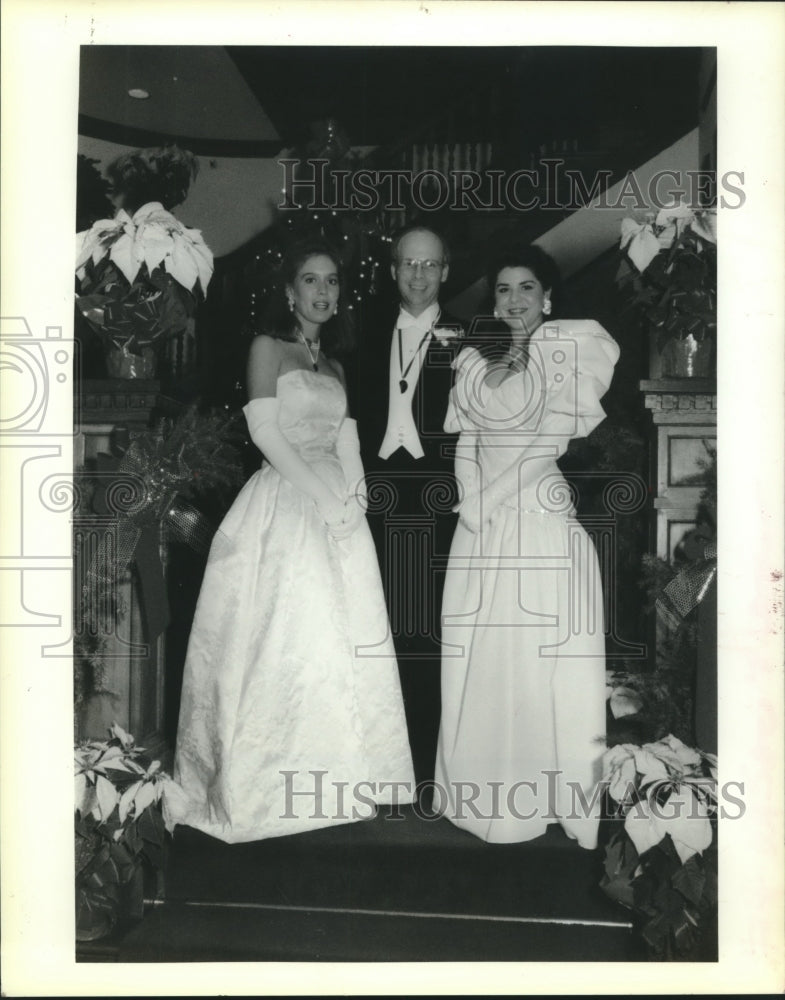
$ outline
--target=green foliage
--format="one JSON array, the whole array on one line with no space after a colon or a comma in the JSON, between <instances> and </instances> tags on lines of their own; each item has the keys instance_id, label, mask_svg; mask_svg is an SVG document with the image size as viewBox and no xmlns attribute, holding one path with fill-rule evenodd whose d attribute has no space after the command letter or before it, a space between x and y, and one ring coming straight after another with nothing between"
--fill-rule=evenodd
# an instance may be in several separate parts
<instances>
[{"instance_id":1,"label":"green foliage","mask_svg":"<svg viewBox=\"0 0 785 1000\"><path fill-rule=\"evenodd\" d=\"M151 761L126 732L113 725L109 741L79 744L75 749L76 806L75 811L75 896L77 938L88 939L103 936L111 930L117 921L123 890L143 868L157 870L163 866L166 831L159 802L169 778L161 771L157 761Z\"/></svg>"},{"instance_id":2,"label":"green foliage","mask_svg":"<svg viewBox=\"0 0 785 1000\"><path fill-rule=\"evenodd\" d=\"M661 842L639 856L623 827L619 825L607 845L601 888L610 898L635 912L637 927L653 958L660 960L695 959L697 950L713 951L712 942L708 940L708 931L712 928L718 902L716 873L717 869L716 827L714 843L703 853L694 855L682 864L670 837L666 835Z\"/></svg>"},{"instance_id":3,"label":"green foliage","mask_svg":"<svg viewBox=\"0 0 785 1000\"><path fill-rule=\"evenodd\" d=\"M164 418L151 429L133 439L126 453L124 464L142 476L147 486L148 500L172 493L191 499L207 492L217 491L225 494L242 484L243 474L239 449L243 436L237 415L218 410L202 412L195 403L176 419Z\"/></svg>"},{"instance_id":4,"label":"green foliage","mask_svg":"<svg viewBox=\"0 0 785 1000\"><path fill-rule=\"evenodd\" d=\"M717 270L716 245L700 235L690 226L686 226L668 248L661 250L648 265L643 273L631 269L621 280L625 289L627 308L642 318L649 327L656 330L658 347L660 351L671 337L685 337L690 334L698 341L716 336L717 314Z\"/></svg>"},{"instance_id":5,"label":"green foliage","mask_svg":"<svg viewBox=\"0 0 785 1000\"><path fill-rule=\"evenodd\" d=\"M675 630L661 632L657 639L655 663L643 665L628 661L609 678L613 686L631 689L641 700L642 706L634 720L626 716L615 727L614 742L625 742L624 729L632 726L651 739L658 739L671 732L688 744L693 741L694 693L698 635L697 615L693 612L688 615ZM644 554L641 561L639 585L644 595L644 609L654 615L657 600L669 583L695 558L702 559L706 544L716 540L717 478L717 450L707 445L707 458L703 461L701 477L704 483L697 512L698 528L687 537L673 564L650 554Z\"/></svg>"},{"instance_id":6,"label":"green foliage","mask_svg":"<svg viewBox=\"0 0 785 1000\"><path fill-rule=\"evenodd\" d=\"M662 740L642 745L626 744L607 749L603 759L603 778L606 789L606 811L613 830L605 848L604 871L600 885L607 896L633 912L638 930L654 959L692 959L707 956L713 949L711 935L717 912L717 757L692 748L670 734Z\"/></svg>"},{"instance_id":7,"label":"green foliage","mask_svg":"<svg viewBox=\"0 0 785 1000\"><path fill-rule=\"evenodd\" d=\"M651 740L659 740L670 732L687 744L694 740L694 688L697 650L697 623L691 620L672 635L660 638L657 645L656 663L652 666L628 661L624 669L612 672L609 679L612 686L630 689L641 699L641 707L636 716L622 718L614 726L613 743L627 742L624 730L632 725L636 732Z\"/></svg>"},{"instance_id":8,"label":"green foliage","mask_svg":"<svg viewBox=\"0 0 785 1000\"><path fill-rule=\"evenodd\" d=\"M119 533L128 533L149 523L157 524L177 538L166 516L178 498L196 499L219 498L218 509L227 507L244 479L240 447L243 437L238 417L219 410L201 411L195 403L178 417L162 419L153 427L135 436L118 465L117 474L132 473L144 483L141 500L131 509L115 513L115 523ZM104 686L104 655L107 635L114 633L113 625L126 611L118 599L115 584L128 565L121 565L122 551L113 548L95 556L90 566L81 566L82 552L75 551L77 578L84 581L74 607L74 704L77 711L94 695L111 694ZM89 510L107 484L84 472L80 474L81 505ZM209 537L211 530L197 510L191 514L199 520L200 535Z\"/></svg>"}]
</instances>

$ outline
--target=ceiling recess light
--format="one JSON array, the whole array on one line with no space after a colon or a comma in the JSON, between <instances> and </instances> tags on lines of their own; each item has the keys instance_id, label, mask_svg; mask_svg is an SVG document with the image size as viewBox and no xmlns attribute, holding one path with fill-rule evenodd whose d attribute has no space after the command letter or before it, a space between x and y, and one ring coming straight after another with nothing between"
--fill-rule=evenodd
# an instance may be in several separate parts
<instances>
[{"instance_id":1,"label":"ceiling recess light","mask_svg":"<svg viewBox=\"0 0 785 1000\"><path fill-rule=\"evenodd\" d=\"M128 95L132 98L141 100L148 99L150 96L149 92L141 88L132 88L128 90Z\"/></svg>"}]
</instances>

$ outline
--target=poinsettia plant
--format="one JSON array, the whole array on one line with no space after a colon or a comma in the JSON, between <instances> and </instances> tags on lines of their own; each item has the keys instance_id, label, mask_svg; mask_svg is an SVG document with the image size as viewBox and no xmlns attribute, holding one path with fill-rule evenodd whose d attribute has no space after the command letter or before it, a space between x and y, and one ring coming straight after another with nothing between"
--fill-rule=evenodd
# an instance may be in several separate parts
<instances>
[{"instance_id":1,"label":"poinsettia plant","mask_svg":"<svg viewBox=\"0 0 785 1000\"><path fill-rule=\"evenodd\" d=\"M703 208L695 209L682 203L621 220L621 246L627 265L620 280L632 286L630 304L657 333L657 346L661 351L670 338L684 339L691 336L698 342L717 334L716 213L714 209Z\"/></svg>"},{"instance_id":2,"label":"poinsettia plant","mask_svg":"<svg viewBox=\"0 0 785 1000\"><path fill-rule=\"evenodd\" d=\"M608 793L611 816L623 821L606 845L605 874L600 884L606 895L637 912L643 937L655 957L667 958L690 955L699 944L707 926L716 917L717 889L716 815L717 811L717 757L689 747L671 734L660 741L643 745L619 744L607 750L603 758L603 780Z\"/></svg>"},{"instance_id":3,"label":"poinsettia plant","mask_svg":"<svg viewBox=\"0 0 785 1000\"><path fill-rule=\"evenodd\" d=\"M138 354L158 340L189 331L189 323L199 301L204 298L213 270L213 256L198 230L187 228L158 202L147 202L131 215L121 207L113 219L98 220L89 230L77 234L76 273L79 284L77 307L94 329L112 343L130 353Z\"/></svg>"},{"instance_id":4,"label":"poinsettia plant","mask_svg":"<svg viewBox=\"0 0 785 1000\"><path fill-rule=\"evenodd\" d=\"M164 795L177 795L177 787L162 769L159 761L149 759L144 748L137 747L133 737L114 723L108 740L83 742L75 747L76 935L84 940L110 932L118 918L121 886L128 884L144 863L157 870L162 866L166 826L161 810Z\"/></svg>"}]
</instances>

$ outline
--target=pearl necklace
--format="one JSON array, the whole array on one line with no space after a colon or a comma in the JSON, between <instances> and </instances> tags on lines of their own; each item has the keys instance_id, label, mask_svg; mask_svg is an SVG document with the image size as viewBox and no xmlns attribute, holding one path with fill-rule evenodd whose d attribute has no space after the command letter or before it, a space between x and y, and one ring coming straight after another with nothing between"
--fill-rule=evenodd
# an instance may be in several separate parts
<instances>
[{"instance_id":1,"label":"pearl necklace","mask_svg":"<svg viewBox=\"0 0 785 1000\"><path fill-rule=\"evenodd\" d=\"M305 337L301 330L298 328L298 333L308 353L312 363L312 368L314 372L318 372L318 361L320 350L320 342L316 342L315 346L316 350L315 356L311 351L311 344Z\"/></svg>"}]
</instances>

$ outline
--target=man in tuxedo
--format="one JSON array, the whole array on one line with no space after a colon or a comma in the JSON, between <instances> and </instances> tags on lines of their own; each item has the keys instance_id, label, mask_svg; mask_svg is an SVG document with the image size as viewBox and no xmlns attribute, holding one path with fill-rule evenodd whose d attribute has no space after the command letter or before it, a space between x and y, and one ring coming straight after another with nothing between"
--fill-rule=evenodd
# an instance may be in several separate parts
<instances>
[{"instance_id":1,"label":"man in tuxedo","mask_svg":"<svg viewBox=\"0 0 785 1000\"><path fill-rule=\"evenodd\" d=\"M392 244L391 274L397 288L397 302L364 317L358 366L357 415L369 501L368 517L377 547L399 667L417 783L432 781L440 716L440 620L443 583L456 516L451 510L458 503L454 475L455 435L445 434L443 427L454 374L453 366L461 325L441 310L438 297L449 272L449 251L442 237L426 227L411 227L401 232Z\"/></svg>"}]
</instances>

